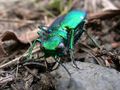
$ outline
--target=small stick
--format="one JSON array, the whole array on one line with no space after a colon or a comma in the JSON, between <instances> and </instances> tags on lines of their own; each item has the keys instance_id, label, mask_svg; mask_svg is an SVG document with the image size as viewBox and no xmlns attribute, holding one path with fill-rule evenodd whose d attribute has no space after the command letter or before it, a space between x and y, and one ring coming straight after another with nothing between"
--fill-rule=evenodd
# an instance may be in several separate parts
<instances>
[{"instance_id":1,"label":"small stick","mask_svg":"<svg viewBox=\"0 0 120 90\"><path fill-rule=\"evenodd\" d=\"M25 69L32 75L38 79L40 79L40 77L35 74L38 72L38 71L34 69L33 71L28 68L29 67L24 66Z\"/></svg>"},{"instance_id":2,"label":"small stick","mask_svg":"<svg viewBox=\"0 0 120 90\"><path fill-rule=\"evenodd\" d=\"M0 69L8 67L14 64L18 64L16 63L21 59L19 58L26 57L27 57L28 53L29 52L25 52L23 55L8 62L0 66ZM40 49L41 48L37 47L31 52L34 53L35 53L39 51Z\"/></svg>"},{"instance_id":3,"label":"small stick","mask_svg":"<svg viewBox=\"0 0 120 90\"><path fill-rule=\"evenodd\" d=\"M93 42L96 47L97 45L97 49L98 47L101 51L101 48L99 44L92 38L90 34L87 34L89 33L85 30L84 30L87 35L91 40Z\"/></svg>"},{"instance_id":4,"label":"small stick","mask_svg":"<svg viewBox=\"0 0 120 90\"><path fill-rule=\"evenodd\" d=\"M29 20L23 20L11 19L6 19L0 18L0 21L4 22L17 23L23 22L28 23L35 23L35 21Z\"/></svg>"}]
</instances>

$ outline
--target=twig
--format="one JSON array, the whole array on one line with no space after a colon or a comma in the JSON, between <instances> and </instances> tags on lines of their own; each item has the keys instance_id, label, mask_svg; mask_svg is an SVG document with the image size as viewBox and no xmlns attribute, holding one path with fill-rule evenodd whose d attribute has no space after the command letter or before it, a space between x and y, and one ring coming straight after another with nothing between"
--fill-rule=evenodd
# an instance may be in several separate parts
<instances>
[{"instance_id":1,"label":"twig","mask_svg":"<svg viewBox=\"0 0 120 90\"><path fill-rule=\"evenodd\" d=\"M100 45L94 40L90 34L88 34L88 33L85 29L85 32L87 35L97 48L101 49Z\"/></svg>"},{"instance_id":2,"label":"twig","mask_svg":"<svg viewBox=\"0 0 120 90\"><path fill-rule=\"evenodd\" d=\"M24 66L25 69L32 75L38 79L40 79L40 77L35 74L38 72L38 71L34 69L35 70L30 70L28 67Z\"/></svg>"},{"instance_id":3,"label":"twig","mask_svg":"<svg viewBox=\"0 0 120 90\"><path fill-rule=\"evenodd\" d=\"M99 65L103 66L105 65L101 62L104 61L102 58L96 58L96 54L94 50L90 47L81 43L80 43L83 47L81 49L86 52L90 55L95 59L96 59L99 64ZM84 47L85 47L85 48L84 49ZM87 48L87 49L86 50L86 48ZM90 50L87 50L88 49Z\"/></svg>"},{"instance_id":4,"label":"twig","mask_svg":"<svg viewBox=\"0 0 120 90\"><path fill-rule=\"evenodd\" d=\"M27 57L28 53L28 51L26 54L26 51L23 55L8 62L0 66L0 69L8 67L14 64L18 64L16 63L21 59L19 58L26 57ZM35 53L39 51L40 49L41 48L37 47L31 52L34 53Z\"/></svg>"},{"instance_id":5,"label":"twig","mask_svg":"<svg viewBox=\"0 0 120 90\"><path fill-rule=\"evenodd\" d=\"M8 19L0 18L0 21L5 22L16 23L20 23L24 22L29 23L35 23L35 21L31 20L22 20L12 19Z\"/></svg>"},{"instance_id":6,"label":"twig","mask_svg":"<svg viewBox=\"0 0 120 90\"><path fill-rule=\"evenodd\" d=\"M103 12L105 10L114 10L119 9L109 0L100 0L102 1L102 5L104 6Z\"/></svg>"},{"instance_id":7,"label":"twig","mask_svg":"<svg viewBox=\"0 0 120 90\"><path fill-rule=\"evenodd\" d=\"M89 14L88 18L87 16L89 22L90 22L95 19L110 19L112 17L116 17L114 16L120 15L120 10L105 10L107 11L102 11L94 13Z\"/></svg>"},{"instance_id":8,"label":"twig","mask_svg":"<svg viewBox=\"0 0 120 90\"><path fill-rule=\"evenodd\" d=\"M0 85L2 85L4 83L9 82L14 80L14 77L10 75L3 78L0 78Z\"/></svg>"}]
</instances>

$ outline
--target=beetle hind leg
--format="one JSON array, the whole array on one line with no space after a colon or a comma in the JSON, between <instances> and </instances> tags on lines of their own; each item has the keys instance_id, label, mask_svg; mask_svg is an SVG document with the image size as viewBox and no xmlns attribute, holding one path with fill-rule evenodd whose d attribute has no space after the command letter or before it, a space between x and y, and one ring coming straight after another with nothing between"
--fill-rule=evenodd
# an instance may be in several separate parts
<instances>
[{"instance_id":1,"label":"beetle hind leg","mask_svg":"<svg viewBox=\"0 0 120 90\"><path fill-rule=\"evenodd\" d=\"M70 51L70 58L72 62L72 66L78 69L79 69L79 68L76 63L74 57L74 50L72 48Z\"/></svg>"}]
</instances>

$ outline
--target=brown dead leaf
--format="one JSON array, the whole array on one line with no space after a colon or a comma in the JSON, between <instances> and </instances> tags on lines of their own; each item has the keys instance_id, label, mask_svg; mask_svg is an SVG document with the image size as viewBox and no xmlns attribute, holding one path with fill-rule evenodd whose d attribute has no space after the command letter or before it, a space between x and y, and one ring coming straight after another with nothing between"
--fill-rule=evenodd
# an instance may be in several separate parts
<instances>
[{"instance_id":1,"label":"brown dead leaf","mask_svg":"<svg viewBox=\"0 0 120 90\"><path fill-rule=\"evenodd\" d=\"M29 22L30 21L27 22L23 20L17 20L13 22L10 20L6 20L6 22L4 19L3 23L1 20L0 25L1 39L1 41L12 40L10 39L24 43L28 43L28 42L32 41L38 37L37 33L38 29L39 23ZM7 22L9 21L9 23Z\"/></svg>"},{"instance_id":2,"label":"brown dead leaf","mask_svg":"<svg viewBox=\"0 0 120 90\"><path fill-rule=\"evenodd\" d=\"M19 29L11 31L7 31L3 34L1 39L3 40L1 41L11 40L11 39L16 41L20 41L21 43L25 43L25 44L36 39L38 36L37 34L38 28L31 29L27 27L23 29L24 25L23 27L20 27Z\"/></svg>"},{"instance_id":3,"label":"brown dead leaf","mask_svg":"<svg viewBox=\"0 0 120 90\"><path fill-rule=\"evenodd\" d=\"M0 34L3 34L4 32L13 30L18 28L26 24L25 23L23 20L19 20L13 19L15 20L11 19L0 18Z\"/></svg>"},{"instance_id":4,"label":"brown dead leaf","mask_svg":"<svg viewBox=\"0 0 120 90\"><path fill-rule=\"evenodd\" d=\"M12 20L14 21L8 20L4 20L0 22L0 42L1 40L0 45L0 57L6 56L6 54L7 56L6 51L3 47L4 47L3 45L4 41L12 40L26 44L29 43L37 38L38 38L37 31L38 31L38 27L39 23L29 22L29 21L27 22L23 20L14 20L16 21Z\"/></svg>"}]
</instances>

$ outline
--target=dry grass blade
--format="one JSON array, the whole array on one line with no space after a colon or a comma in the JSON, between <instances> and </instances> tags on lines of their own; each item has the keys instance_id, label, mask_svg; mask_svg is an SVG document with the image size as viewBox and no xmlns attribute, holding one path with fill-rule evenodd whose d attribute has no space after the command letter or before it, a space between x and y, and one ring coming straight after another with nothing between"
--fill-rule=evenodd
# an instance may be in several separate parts
<instances>
[{"instance_id":1,"label":"dry grass blade","mask_svg":"<svg viewBox=\"0 0 120 90\"><path fill-rule=\"evenodd\" d=\"M14 80L14 77L11 75L9 75L3 78L0 78L0 85L2 85L3 84Z\"/></svg>"},{"instance_id":2,"label":"dry grass blade","mask_svg":"<svg viewBox=\"0 0 120 90\"><path fill-rule=\"evenodd\" d=\"M97 58L96 56L96 53L92 48L87 45L81 43L79 44L81 48L81 50L82 50L86 52L96 60L99 65L104 66L105 66L103 62L105 61L101 58Z\"/></svg>"},{"instance_id":3,"label":"dry grass blade","mask_svg":"<svg viewBox=\"0 0 120 90\"><path fill-rule=\"evenodd\" d=\"M101 0L102 4L104 8L103 11L106 10L114 10L119 9L109 0Z\"/></svg>"},{"instance_id":4,"label":"dry grass blade","mask_svg":"<svg viewBox=\"0 0 120 90\"><path fill-rule=\"evenodd\" d=\"M88 21L91 21L95 19L110 19L112 17L116 17L114 16L120 15L120 10L108 10L99 12L96 13L92 13L88 15Z\"/></svg>"}]
</instances>

